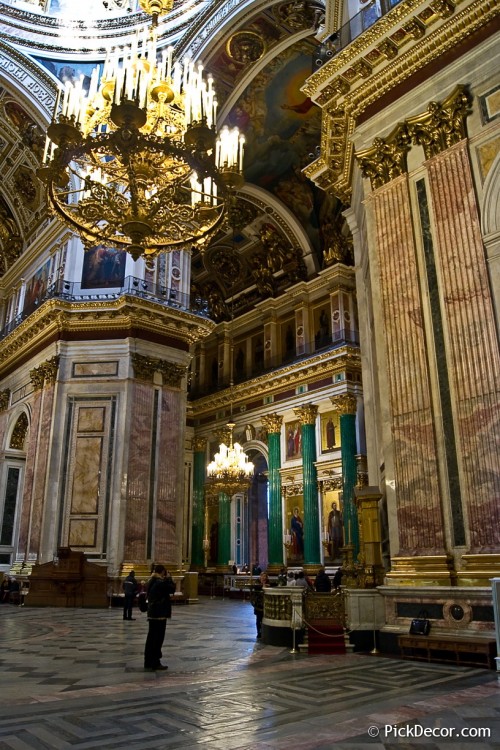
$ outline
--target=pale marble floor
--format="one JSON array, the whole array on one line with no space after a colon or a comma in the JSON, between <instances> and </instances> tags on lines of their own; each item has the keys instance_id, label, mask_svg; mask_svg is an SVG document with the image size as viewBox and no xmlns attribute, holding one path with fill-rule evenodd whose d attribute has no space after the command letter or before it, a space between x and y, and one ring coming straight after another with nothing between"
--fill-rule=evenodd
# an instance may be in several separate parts
<instances>
[{"instance_id":1,"label":"pale marble floor","mask_svg":"<svg viewBox=\"0 0 500 750\"><path fill-rule=\"evenodd\" d=\"M145 673L142 668L144 643L147 626L145 616L136 611L134 622L123 622L120 609L88 610L0 606L0 750L42 750L134 748L164 750L202 746L209 750L278 749L319 750L370 747L376 750L414 747L468 749L500 748L500 685L495 672L489 670L409 661L359 654L340 656L311 656L257 643L252 608L247 602L205 599L196 604L174 606L173 618L168 627L163 659L170 666L167 672ZM477 739L478 733L490 732L489 739ZM426 730L435 736L411 737Z\"/></svg>"}]
</instances>

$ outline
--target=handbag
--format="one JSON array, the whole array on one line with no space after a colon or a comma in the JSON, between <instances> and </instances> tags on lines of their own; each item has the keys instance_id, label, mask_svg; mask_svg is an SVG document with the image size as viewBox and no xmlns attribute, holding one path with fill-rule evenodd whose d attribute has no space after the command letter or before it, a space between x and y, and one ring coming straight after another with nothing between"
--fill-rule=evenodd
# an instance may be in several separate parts
<instances>
[{"instance_id":1,"label":"handbag","mask_svg":"<svg viewBox=\"0 0 500 750\"><path fill-rule=\"evenodd\" d=\"M417 618L412 619L410 627L409 633L413 635L419 635L426 636L429 634L431 625L430 621L427 618L427 611L422 610Z\"/></svg>"}]
</instances>

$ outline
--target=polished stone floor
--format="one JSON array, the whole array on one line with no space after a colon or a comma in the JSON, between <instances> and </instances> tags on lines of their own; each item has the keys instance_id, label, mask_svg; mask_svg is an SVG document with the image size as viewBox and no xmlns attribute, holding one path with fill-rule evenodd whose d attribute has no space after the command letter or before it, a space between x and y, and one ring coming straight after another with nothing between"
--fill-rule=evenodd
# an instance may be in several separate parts
<instances>
[{"instance_id":1,"label":"polished stone floor","mask_svg":"<svg viewBox=\"0 0 500 750\"><path fill-rule=\"evenodd\" d=\"M136 610L134 622L124 622L119 609L89 610L0 606L0 750L63 750L70 748L105 750L116 748L171 750L201 747L210 750L329 750L333 748L387 750L425 746L433 750L452 747L457 750L500 748L500 684L494 670L417 662L360 654L337 656L294 654L286 648L268 646L256 641L253 611L249 602L203 598L196 604L175 606L167 630L163 660L170 666L167 672L145 673L142 668L147 620Z\"/></svg>"}]
</instances>

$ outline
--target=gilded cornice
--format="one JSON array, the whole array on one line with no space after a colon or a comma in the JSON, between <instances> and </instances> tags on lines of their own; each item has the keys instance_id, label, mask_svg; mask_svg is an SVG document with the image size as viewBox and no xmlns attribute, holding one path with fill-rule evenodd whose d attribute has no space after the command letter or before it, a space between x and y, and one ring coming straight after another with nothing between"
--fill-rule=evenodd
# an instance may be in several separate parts
<instances>
[{"instance_id":1,"label":"gilded cornice","mask_svg":"<svg viewBox=\"0 0 500 750\"><path fill-rule=\"evenodd\" d=\"M264 416L261 421L263 426L269 434L273 434L280 433L283 421L283 416L276 413L276 412Z\"/></svg>"},{"instance_id":2,"label":"gilded cornice","mask_svg":"<svg viewBox=\"0 0 500 750\"><path fill-rule=\"evenodd\" d=\"M302 425L314 425L316 421L318 410L318 406L311 404L307 404L300 407L294 409L294 412L297 417Z\"/></svg>"},{"instance_id":3,"label":"gilded cornice","mask_svg":"<svg viewBox=\"0 0 500 750\"><path fill-rule=\"evenodd\" d=\"M339 415L355 415L357 411L357 399L355 395L346 393L336 396L330 398L333 408L341 414Z\"/></svg>"},{"instance_id":4,"label":"gilded cornice","mask_svg":"<svg viewBox=\"0 0 500 750\"><path fill-rule=\"evenodd\" d=\"M422 68L458 46L467 38L495 19L499 13L499 5L493 0L477 0L458 11L450 0L434 0L424 3L414 0L406 0L392 10L324 65L309 78L302 90L323 108L321 155L305 169L304 173L320 187L335 194L345 203L349 202L351 193L350 180L353 158L352 136L355 130L357 120L363 112ZM366 75L368 68L356 65L362 59L372 67L371 74Z\"/></svg>"},{"instance_id":5,"label":"gilded cornice","mask_svg":"<svg viewBox=\"0 0 500 750\"><path fill-rule=\"evenodd\" d=\"M200 398L193 402L193 412L197 415L208 412L212 413L233 404L242 403L255 398L261 399L266 396L285 389L291 389L305 383L329 376L333 376L346 370L361 372L361 361L359 349L348 346L314 356L304 364L304 362L296 363L237 385Z\"/></svg>"},{"instance_id":6,"label":"gilded cornice","mask_svg":"<svg viewBox=\"0 0 500 750\"><path fill-rule=\"evenodd\" d=\"M55 336L61 337L65 334L86 333L90 339L95 332L109 332L135 329L152 332L164 338L170 337L190 345L206 337L214 328L216 324L211 320L180 310L164 306L149 300L137 299L131 296L125 295L115 300L84 302L72 302L55 299L51 299L47 301L0 342L0 373L14 366L16 360Z\"/></svg>"}]
</instances>

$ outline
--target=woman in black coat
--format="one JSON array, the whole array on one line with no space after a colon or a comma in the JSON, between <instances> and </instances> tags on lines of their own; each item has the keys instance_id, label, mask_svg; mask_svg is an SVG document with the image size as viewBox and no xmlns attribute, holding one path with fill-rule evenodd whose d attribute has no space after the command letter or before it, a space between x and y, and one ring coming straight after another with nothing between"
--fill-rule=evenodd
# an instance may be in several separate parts
<instances>
[{"instance_id":1,"label":"woman in black coat","mask_svg":"<svg viewBox=\"0 0 500 750\"><path fill-rule=\"evenodd\" d=\"M144 656L144 668L149 671L166 670L167 666L161 664L162 646L164 641L167 619L171 618L171 604L170 595L175 592L175 584L163 565L155 565L153 573L147 585L148 608L147 612L148 622L148 635L146 640Z\"/></svg>"}]
</instances>

